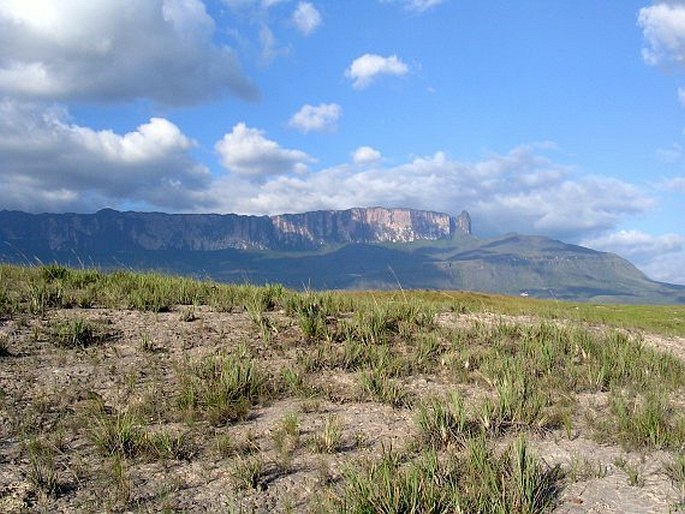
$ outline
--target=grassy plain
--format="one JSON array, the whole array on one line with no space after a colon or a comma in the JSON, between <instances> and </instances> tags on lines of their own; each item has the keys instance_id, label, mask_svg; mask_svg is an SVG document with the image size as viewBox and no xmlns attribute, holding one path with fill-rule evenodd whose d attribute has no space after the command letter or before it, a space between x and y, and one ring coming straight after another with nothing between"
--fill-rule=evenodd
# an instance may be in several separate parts
<instances>
[{"instance_id":1,"label":"grassy plain","mask_svg":"<svg viewBox=\"0 0 685 514\"><path fill-rule=\"evenodd\" d=\"M674 511L685 508L685 363L685 307L576 304L460 292L407 291L379 292L294 292L279 286L226 285L165 275L64 268L60 266L23 267L0 266L0 512L108 511L113 512L306 512L372 513L471 512L492 513Z\"/></svg>"}]
</instances>

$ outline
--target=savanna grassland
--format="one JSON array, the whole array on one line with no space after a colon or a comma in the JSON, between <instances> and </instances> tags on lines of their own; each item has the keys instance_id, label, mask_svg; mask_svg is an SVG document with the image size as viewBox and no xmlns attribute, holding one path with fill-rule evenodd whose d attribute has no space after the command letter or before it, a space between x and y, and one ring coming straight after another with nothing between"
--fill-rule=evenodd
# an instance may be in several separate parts
<instances>
[{"instance_id":1,"label":"savanna grassland","mask_svg":"<svg viewBox=\"0 0 685 514\"><path fill-rule=\"evenodd\" d=\"M226 285L171 276L65 268L60 266L23 267L0 265L0 512L204 512L407 513L676 512L685 507L685 307L576 304L453 292L294 292L279 286Z\"/></svg>"}]
</instances>

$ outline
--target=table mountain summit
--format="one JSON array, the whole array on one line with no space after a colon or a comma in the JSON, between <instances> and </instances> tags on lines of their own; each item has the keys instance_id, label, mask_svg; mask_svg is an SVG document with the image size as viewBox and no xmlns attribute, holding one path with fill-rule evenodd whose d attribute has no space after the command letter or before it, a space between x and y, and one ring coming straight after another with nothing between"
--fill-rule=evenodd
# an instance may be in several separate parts
<instances>
[{"instance_id":1,"label":"table mountain summit","mask_svg":"<svg viewBox=\"0 0 685 514\"><path fill-rule=\"evenodd\" d=\"M335 211L327 210L270 216L122 212L106 209L93 214L31 214L14 211L0 211L0 262L31 264L50 263L106 269L122 268L159 271L237 283L280 283L293 289L393 289L399 287L411 289L467 290L570 300L623 303L685 303L685 286L663 284L651 280L620 256L538 236L509 234L485 240L471 235L471 218L465 210L457 216L428 211L374 207Z\"/></svg>"},{"instance_id":2,"label":"table mountain summit","mask_svg":"<svg viewBox=\"0 0 685 514\"><path fill-rule=\"evenodd\" d=\"M27 252L61 251L70 250L81 252L116 250L171 250L214 251L227 249L289 251L302 251L318 249L323 246L353 243L408 243L417 241L450 239L457 234L467 235L471 233L471 219L466 210L456 217L441 213L409 209L372 207L343 210L327 210L270 216L254 216L231 214L177 214L126 212L105 209L93 214L30 214L14 211L0 211L0 239Z\"/></svg>"}]
</instances>

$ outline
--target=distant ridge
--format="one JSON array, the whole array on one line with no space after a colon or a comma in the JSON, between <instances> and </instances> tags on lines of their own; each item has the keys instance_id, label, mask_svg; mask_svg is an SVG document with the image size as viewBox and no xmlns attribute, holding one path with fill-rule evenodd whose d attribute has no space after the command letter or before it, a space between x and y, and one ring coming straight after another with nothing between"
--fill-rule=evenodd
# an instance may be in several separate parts
<instances>
[{"instance_id":1,"label":"distant ridge","mask_svg":"<svg viewBox=\"0 0 685 514\"><path fill-rule=\"evenodd\" d=\"M108 209L92 214L30 214L14 211L0 211L0 262L31 264L50 263L111 269L126 268L167 272L236 283L280 283L292 288L335 289L425 289L464 290L605 303L685 303L685 286L659 283L649 279L632 264L618 256L543 237L512 234L490 239L478 239L471 234L471 218L465 210L458 216L428 211L375 207L270 216L120 212Z\"/></svg>"},{"instance_id":2,"label":"distant ridge","mask_svg":"<svg viewBox=\"0 0 685 514\"><path fill-rule=\"evenodd\" d=\"M471 219L466 210L456 217L441 213L408 209L392 209L376 207L342 210L325 210L295 214L286 214L271 216L252 216L232 214L177 214L126 212L105 209L93 214L31 214L15 211L0 211L0 240L30 252L75 250L83 252L117 250L170 250L213 251L231 249L250 249L284 251L300 251L317 249L322 246L355 243L405 243L417 241L450 239L456 234L467 235L471 233Z\"/></svg>"}]
</instances>

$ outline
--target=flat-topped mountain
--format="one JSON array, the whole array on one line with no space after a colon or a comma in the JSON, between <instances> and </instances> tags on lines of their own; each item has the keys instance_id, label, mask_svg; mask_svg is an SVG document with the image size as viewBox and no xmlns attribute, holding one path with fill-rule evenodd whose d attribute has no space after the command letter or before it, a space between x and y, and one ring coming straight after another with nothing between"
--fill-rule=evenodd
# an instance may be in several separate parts
<instances>
[{"instance_id":1,"label":"flat-topped mountain","mask_svg":"<svg viewBox=\"0 0 685 514\"><path fill-rule=\"evenodd\" d=\"M358 208L340 211L323 211L267 216L119 212L108 209L92 214L30 214L13 211L0 211L0 262L23 263L54 263L110 269L122 267L184 274L226 282L262 284L279 282L290 288L336 289L391 289L396 288L469 290L547 298L623 303L685 303L685 287L654 282L620 256L542 237L512 234L485 240L471 235L471 218L465 210L458 216L410 209Z\"/></svg>"},{"instance_id":2,"label":"flat-topped mountain","mask_svg":"<svg viewBox=\"0 0 685 514\"><path fill-rule=\"evenodd\" d=\"M0 211L0 240L30 253L74 251L86 256L91 252L131 250L152 250L213 251L230 249L255 250L294 251L314 250L323 246L353 243L405 243L417 241L450 239L456 234L467 235L471 233L470 215L465 210L457 217L435 212L406 209L377 208L357 208L339 211L321 211L271 216L251 216L231 214L178 214L123 212L106 209L93 214L30 214L14 211Z\"/></svg>"}]
</instances>

